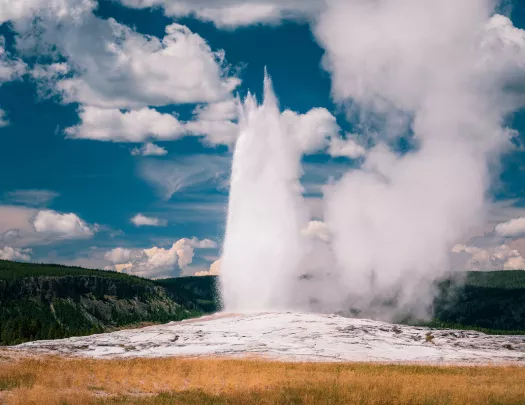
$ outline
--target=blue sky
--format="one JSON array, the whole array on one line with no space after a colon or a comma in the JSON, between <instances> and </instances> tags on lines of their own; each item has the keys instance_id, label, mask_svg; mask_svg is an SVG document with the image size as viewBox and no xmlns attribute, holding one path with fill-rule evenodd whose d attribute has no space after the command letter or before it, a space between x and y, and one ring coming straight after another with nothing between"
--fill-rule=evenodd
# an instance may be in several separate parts
<instances>
[{"instance_id":1,"label":"blue sky","mask_svg":"<svg viewBox=\"0 0 525 405\"><path fill-rule=\"evenodd\" d=\"M0 72L0 107L7 122L1 128L0 168L3 174L0 184L0 246L3 258L10 259L65 263L100 268L122 265L119 270L131 271L127 264L144 260L144 249L158 249L164 257L160 268L143 267L135 273L151 277L170 276L206 271L219 257L225 223L228 192L227 182L232 147L230 122L236 122L231 114L219 119L221 127L177 132L176 123L168 122L161 135L150 136L152 128L135 120L126 131L106 123L96 128L87 125L73 134L65 130L94 121L82 116L81 108L117 109L121 112L144 109L178 118L179 122L199 121L196 109L252 92L261 100L263 74L265 66L271 76L282 107L303 115L315 107L325 108L335 117L342 133L357 129L342 104L333 100L331 75L321 64L325 50L318 44L309 21L319 2L290 2L289 7L266 1L269 12L250 12L238 21L220 13L221 1L212 7L212 18L205 14L206 1L197 2L203 13L192 9L187 1L157 0L155 8L139 7L152 2L56 0L56 9L37 0L27 2L27 11L8 13L13 6L6 0L0 5L8 11L0 14L0 36L4 37L4 53L0 59L11 71L4 81ZM203 73L197 80L209 80L211 91L186 97L162 93L163 82L175 81L173 92L184 87L186 79L173 78L171 64L185 64L184 56L176 60L152 59L152 65L141 66L143 73L129 73L127 62L116 62L99 49L111 43L131 42L120 57L133 59L131 47L144 36L163 38L167 27L174 23L186 27L210 46L199 57L208 57L214 52L223 51L223 59L207 65L211 73ZM524 151L516 147L501 158L501 172L495 176L490 192L499 207L493 217L502 222L521 217L521 207L525 206ZM356 164L358 156L331 157L321 151L305 158L305 184L312 197L319 197L318 186ZM525 28L525 6L518 2L505 9L517 28ZM525 112L520 112L508 118L510 125L520 133L514 142L519 145L524 140ZM114 19L122 33L104 37L110 19ZM77 76L84 81L73 90L59 86ZM160 148L148 156L141 149L150 141ZM188 12L169 12L178 2L190 8ZM53 77L50 66L58 69L58 63L68 68ZM136 224L131 220L140 213L148 224ZM226 90L228 78L235 78L240 83ZM149 89L148 78L156 74L160 77ZM400 154L406 152L404 143L396 138ZM122 88L107 88L110 83L122 83ZM98 95L94 97L87 89L95 88ZM109 141L99 140L103 132ZM144 52L136 60L146 59ZM321 216L316 208L313 217ZM107 73L108 83L101 79Z\"/></svg>"}]
</instances>

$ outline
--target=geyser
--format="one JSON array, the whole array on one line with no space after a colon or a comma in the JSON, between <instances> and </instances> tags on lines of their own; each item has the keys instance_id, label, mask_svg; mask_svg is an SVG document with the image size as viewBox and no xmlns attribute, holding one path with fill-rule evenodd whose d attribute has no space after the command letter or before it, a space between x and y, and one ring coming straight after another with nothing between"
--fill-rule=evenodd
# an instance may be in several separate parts
<instances>
[{"instance_id":1,"label":"geyser","mask_svg":"<svg viewBox=\"0 0 525 405\"><path fill-rule=\"evenodd\" d=\"M307 310L311 297L326 311L361 310L361 315L389 320L408 315L424 318L434 297L433 284L450 271L449 255L452 247L470 228L482 225L490 202L486 194L500 155L509 148L512 131L504 127L505 117L523 105L525 98L522 90L525 77L525 32L514 27L508 18L494 13L494 2L487 0L375 0L331 0L314 24L313 33L325 50L324 66L332 75L332 92L334 99L347 109L349 120L371 140L362 166L348 171L337 183L325 188L325 222L331 235L328 241L312 244L302 233L309 221L300 186L302 149L298 137L283 120L269 78L265 78L265 100L259 107L253 96L248 96L240 111L240 134L234 154L228 220L223 256L221 283L226 310L276 310L301 305ZM299 282L301 274L308 272L309 257L321 258L327 267ZM412 149L401 154L392 149L393 140L401 136L412 138Z\"/></svg>"},{"instance_id":2,"label":"geyser","mask_svg":"<svg viewBox=\"0 0 525 405\"><path fill-rule=\"evenodd\" d=\"M258 106L255 97L249 94L240 107L239 120L240 132L233 158L227 226L221 265L221 278L223 305L229 311L242 311L280 310L290 306L290 293L300 271L299 265L304 251L298 232L308 223L307 210L301 194L299 179L302 173L300 161L302 154L299 146L282 118L270 78L265 74L264 83L264 102Z\"/></svg>"}]
</instances>

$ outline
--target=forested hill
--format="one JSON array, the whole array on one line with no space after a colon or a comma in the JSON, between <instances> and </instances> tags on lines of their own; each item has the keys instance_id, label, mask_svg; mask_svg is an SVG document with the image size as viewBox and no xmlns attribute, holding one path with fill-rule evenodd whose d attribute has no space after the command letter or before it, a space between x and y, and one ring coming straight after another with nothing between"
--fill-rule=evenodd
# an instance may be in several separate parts
<instances>
[{"instance_id":1,"label":"forested hill","mask_svg":"<svg viewBox=\"0 0 525 405\"><path fill-rule=\"evenodd\" d=\"M102 332L118 328L145 323L180 320L217 310L214 278L186 278L166 280L158 282L115 272L102 271L55 265L46 265L0 261L0 344L14 344L37 339L51 339Z\"/></svg>"},{"instance_id":2,"label":"forested hill","mask_svg":"<svg viewBox=\"0 0 525 405\"><path fill-rule=\"evenodd\" d=\"M443 282L440 286L440 293L434 304L434 311L435 319L432 325L440 327L463 327L481 329L487 329L488 332L525 334L525 271L493 271L491 272L468 272L463 283Z\"/></svg>"},{"instance_id":3,"label":"forested hill","mask_svg":"<svg viewBox=\"0 0 525 405\"><path fill-rule=\"evenodd\" d=\"M39 339L51 339L102 332L143 324L173 321L215 312L219 307L215 276L176 278L155 281L115 272L92 270L74 267L9 262L0 260L0 345L13 344ZM468 272L462 283L448 281L440 283L440 293L434 304L434 318L430 326L484 329L501 333L525 333L525 271Z\"/></svg>"}]
</instances>

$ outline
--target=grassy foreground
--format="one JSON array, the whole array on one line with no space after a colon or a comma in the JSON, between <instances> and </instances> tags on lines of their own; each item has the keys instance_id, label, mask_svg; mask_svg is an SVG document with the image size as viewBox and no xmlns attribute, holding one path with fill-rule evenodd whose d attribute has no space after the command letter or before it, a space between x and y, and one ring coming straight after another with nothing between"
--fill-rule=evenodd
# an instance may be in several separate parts
<instances>
[{"instance_id":1,"label":"grassy foreground","mask_svg":"<svg viewBox=\"0 0 525 405\"><path fill-rule=\"evenodd\" d=\"M0 354L0 404L48 405L135 404L155 405L182 404L354 404L396 405L403 404L469 404L525 404L525 367L439 367L404 365L280 363L257 360L183 359L168 358L163 359L101 360L67 359L54 357L32 358L14 358L9 353Z\"/></svg>"}]
</instances>

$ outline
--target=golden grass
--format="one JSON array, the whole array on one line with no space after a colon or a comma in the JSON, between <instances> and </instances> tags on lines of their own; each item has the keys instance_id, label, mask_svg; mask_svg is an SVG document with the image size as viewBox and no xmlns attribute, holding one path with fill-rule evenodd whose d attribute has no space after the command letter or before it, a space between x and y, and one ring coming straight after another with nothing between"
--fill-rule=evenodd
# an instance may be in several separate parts
<instances>
[{"instance_id":1,"label":"golden grass","mask_svg":"<svg viewBox=\"0 0 525 405\"><path fill-rule=\"evenodd\" d=\"M379 405L432 404L476 405L481 404L525 404L525 367L442 367L407 365L281 363L260 360L188 359L167 358L163 359L103 360L69 359L54 357L23 357L18 359L7 356L0 363L0 404L13 405L48 405L143 404L147 405L188 404L369 404Z\"/></svg>"}]
</instances>

